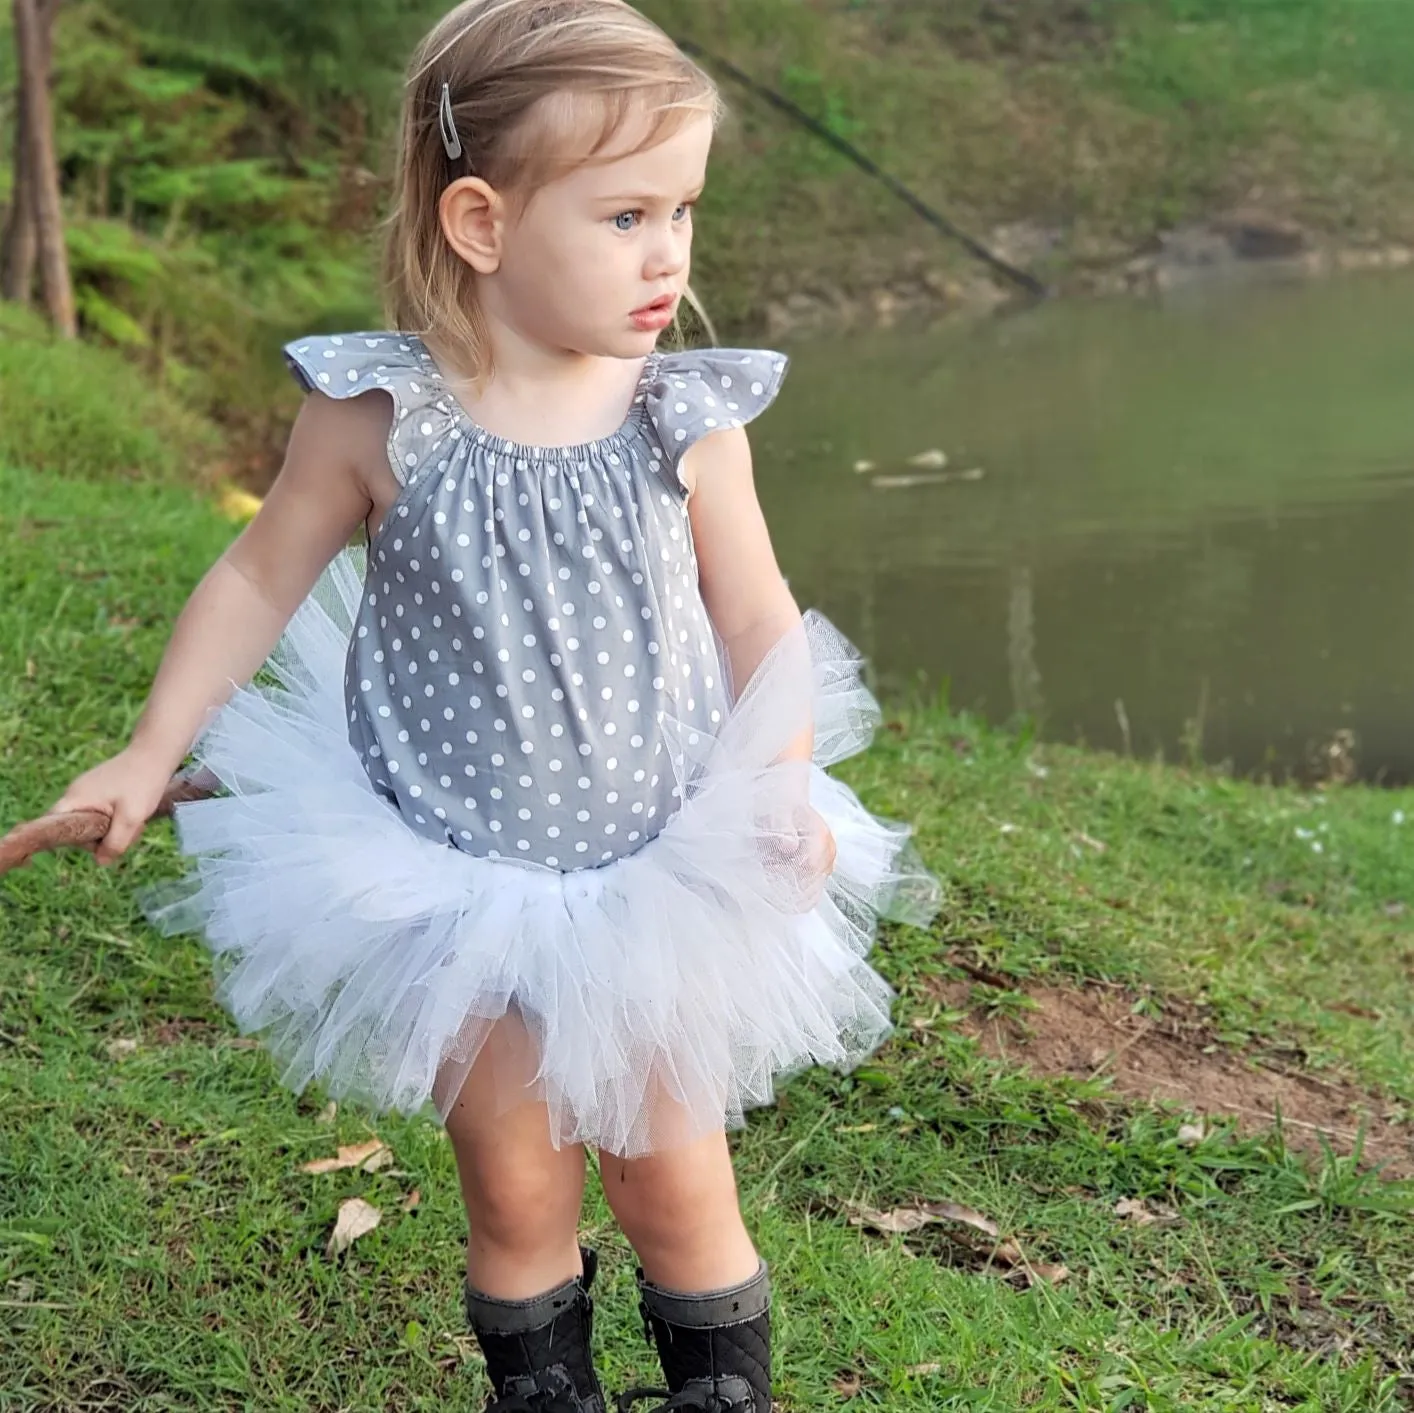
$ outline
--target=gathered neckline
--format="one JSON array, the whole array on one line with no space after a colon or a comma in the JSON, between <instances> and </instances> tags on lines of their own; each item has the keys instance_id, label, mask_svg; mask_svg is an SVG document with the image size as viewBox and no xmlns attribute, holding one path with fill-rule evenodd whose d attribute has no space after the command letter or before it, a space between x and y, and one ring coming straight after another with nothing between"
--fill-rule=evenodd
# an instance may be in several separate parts
<instances>
[{"instance_id":1,"label":"gathered neckline","mask_svg":"<svg viewBox=\"0 0 1414 1413\"><path fill-rule=\"evenodd\" d=\"M473 442L495 453L542 461L568 461L619 450L637 438L647 418L646 391L664 356L658 349L648 355L638 377L628 412L618 428L606 436L574 444L546 445L518 442L491 432L473 418L456 395L432 352L420 336L408 335L427 376L438 385L449 402L451 412Z\"/></svg>"}]
</instances>

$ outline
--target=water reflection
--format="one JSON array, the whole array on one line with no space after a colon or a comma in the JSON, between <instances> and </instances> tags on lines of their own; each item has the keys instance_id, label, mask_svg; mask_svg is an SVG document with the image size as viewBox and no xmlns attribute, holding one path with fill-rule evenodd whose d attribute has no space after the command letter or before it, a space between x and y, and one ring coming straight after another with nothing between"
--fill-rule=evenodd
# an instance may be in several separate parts
<instances>
[{"instance_id":1,"label":"water reflection","mask_svg":"<svg viewBox=\"0 0 1414 1413\"><path fill-rule=\"evenodd\" d=\"M1052 737L1175 756L1188 740L1240 769L1298 769L1339 730L1355 731L1362 774L1414 779L1414 397L1414 278L1255 291L1167 308L1128 304L1051 306L977 330L930 335L880 335L797 349L789 390L757 439L760 487L784 566L801 600L821 606L869 652L885 690L949 683L953 701L1001 720L1024 712ZM879 490L876 479L908 471L907 458L936 447L948 453L950 471L983 471L983 478ZM852 469L863 458L877 466L877 476Z\"/></svg>"}]
</instances>

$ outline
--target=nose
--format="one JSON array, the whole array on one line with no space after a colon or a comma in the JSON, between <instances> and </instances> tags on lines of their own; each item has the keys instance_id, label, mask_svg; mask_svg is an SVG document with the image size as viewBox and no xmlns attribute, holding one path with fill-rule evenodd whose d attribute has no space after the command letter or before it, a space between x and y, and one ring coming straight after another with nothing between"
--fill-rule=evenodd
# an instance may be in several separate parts
<instances>
[{"instance_id":1,"label":"nose","mask_svg":"<svg viewBox=\"0 0 1414 1413\"><path fill-rule=\"evenodd\" d=\"M691 221L668 221L655 227L652 238L645 253L644 277L650 282L680 276L689 264L692 235Z\"/></svg>"}]
</instances>

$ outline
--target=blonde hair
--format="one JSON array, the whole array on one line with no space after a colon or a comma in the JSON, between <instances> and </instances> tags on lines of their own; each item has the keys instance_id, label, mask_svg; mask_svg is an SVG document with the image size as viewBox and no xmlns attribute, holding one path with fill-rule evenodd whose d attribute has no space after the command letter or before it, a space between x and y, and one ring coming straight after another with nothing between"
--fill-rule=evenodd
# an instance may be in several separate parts
<instances>
[{"instance_id":1,"label":"blonde hair","mask_svg":"<svg viewBox=\"0 0 1414 1413\"><path fill-rule=\"evenodd\" d=\"M439 222L439 196L453 180L475 174L502 192L526 199L536 188L603 153L630 118L647 117L641 150L657 145L695 116L720 117L720 99L714 82L657 27L624 0L464 0L432 29L413 56L406 81L394 204L387 226L383 268L387 313L395 328L431 336L457 348L467 370L479 379L491 371L486 327L476 299L475 273L448 245ZM462 153L453 159L444 144L439 121L446 84ZM705 320L689 290L688 300Z\"/></svg>"}]
</instances>

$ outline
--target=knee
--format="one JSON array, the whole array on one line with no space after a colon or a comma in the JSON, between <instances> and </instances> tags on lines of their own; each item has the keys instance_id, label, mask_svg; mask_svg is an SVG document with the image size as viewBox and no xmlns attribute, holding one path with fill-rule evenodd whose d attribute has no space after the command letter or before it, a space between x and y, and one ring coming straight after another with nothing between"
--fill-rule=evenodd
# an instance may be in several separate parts
<instances>
[{"instance_id":1,"label":"knee","mask_svg":"<svg viewBox=\"0 0 1414 1413\"><path fill-rule=\"evenodd\" d=\"M568 1220L572 1225L578 1216L580 1189L567 1179L559 1165L545 1166L528 1163L514 1166L500 1165L462 1175L470 1229L475 1239L504 1249L531 1250L543 1244L547 1232L558 1231Z\"/></svg>"}]
</instances>

